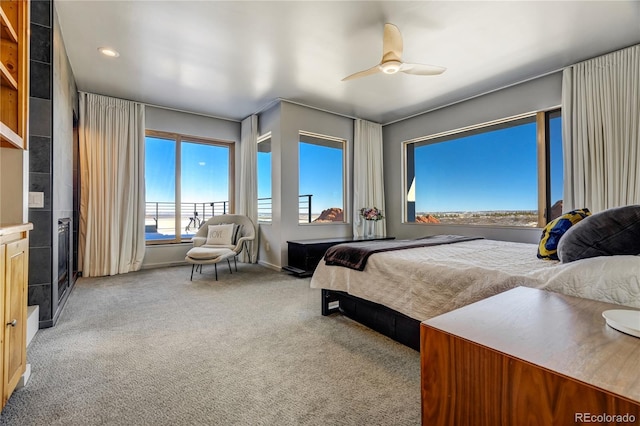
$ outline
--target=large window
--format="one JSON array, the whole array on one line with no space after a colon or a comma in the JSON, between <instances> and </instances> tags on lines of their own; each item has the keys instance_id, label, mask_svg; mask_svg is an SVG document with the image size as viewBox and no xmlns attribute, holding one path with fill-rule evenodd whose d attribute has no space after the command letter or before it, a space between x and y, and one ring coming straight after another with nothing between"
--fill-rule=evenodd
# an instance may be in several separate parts
<instances>
[{"instance_id":1,"label":"large window","mask_svg":"<svg viewBox=\"0 0 640 426\"><path fill-rule=\"evenodd\" d=\"M300 131L299 138L299 223L303 224L312 223L324 223L339 222L344 223L345 171L345 149L346 141L342 139Z\"/></svg>"},{"instance_id":2,"label":"large window","mask_svg":"<svg viewBox=\"0 0 640 426\"><path fill-rule=\"evenodd\" d=\"M532 227L543 226L552 215L551 200L562 203L562 153L559 112L535 114L439 135L405 143L405 217L407 222Z\"/></svg>"},{"instance_id":3,"label":"large window","mask_svg":"<svg viewBox=\"0 0 640 426\"><path fill-rule=\"evenodd\" d=\"M156 243L179 242L190 239L197 231L202 223L213 215L233 212L232 188L233 176L233 144L208 140L176 134L152 131L147 131L145 142L145 184L146 196L145 219L145 235L148 243Z\"/></svg>"},{"instance_id":4,"label":"large window","mask_svg":"<svg viewBox=\"0 0 640 426\"><path fill-rule=\"evenodd\" d=\"M258 138L257 157L257 195L258 199L257 203L258 217L258 221L262 223L272 223L272 184L271 141L271 135L270 133Z\"/></svg>"}]
</instances>

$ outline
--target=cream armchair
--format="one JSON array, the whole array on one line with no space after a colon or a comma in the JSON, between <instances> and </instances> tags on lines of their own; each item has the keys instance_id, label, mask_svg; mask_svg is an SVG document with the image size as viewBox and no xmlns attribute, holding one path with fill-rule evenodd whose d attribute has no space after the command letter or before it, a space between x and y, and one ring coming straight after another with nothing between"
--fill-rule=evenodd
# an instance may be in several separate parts
<instances>
[{"instance_id":1,"label":"cream armchair","mask_svg":"<svg viewBox=\"0 0 640 426\"><path fill-rule=\"evenodd\" d=\"M226 259L231 273L230 259L233 258L236 271L237 273L237 256L245 249L250 253L249 246L255 239L256 233L256 227L249 217L244 215L228 214L224 215L214 216L206 221L192 238L193 248L188 251L185 260L192 264L191 279L192 281L194 269L200 268L200 274L202 271L202 265L207 264L214 264L215 270L215 276L217 281L217 263ZM214 234L210 234L210 225L226 225L230 224L237 225L233 227L231 238L227 235L215 234L215 229L213 230Z\"/></svg>"}]
</instances>

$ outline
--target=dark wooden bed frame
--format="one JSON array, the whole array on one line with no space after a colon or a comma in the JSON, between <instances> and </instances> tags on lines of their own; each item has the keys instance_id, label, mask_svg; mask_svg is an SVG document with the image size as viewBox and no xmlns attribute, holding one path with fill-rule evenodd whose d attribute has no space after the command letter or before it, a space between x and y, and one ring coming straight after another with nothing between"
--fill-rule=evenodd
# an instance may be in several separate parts
<instances>
[{"instance_id":1,"label":"dark wooden bed frame","mask_svg":"<svg viewBox=\"0 0 640 426\"><path fill-rule=\"evenodd\" d=\"M386 336L415 350L420 351L420 321L416 320L383 305L362 299L341 291L322 289L322 315L326 316L338 312Z\"/></svg>"}]
</instances>

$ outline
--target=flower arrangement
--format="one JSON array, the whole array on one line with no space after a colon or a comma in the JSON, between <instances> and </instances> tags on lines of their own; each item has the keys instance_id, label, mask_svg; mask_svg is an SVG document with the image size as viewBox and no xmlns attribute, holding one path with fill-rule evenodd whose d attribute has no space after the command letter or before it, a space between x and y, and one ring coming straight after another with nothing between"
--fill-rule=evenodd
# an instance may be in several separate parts
<instances>
[{"instance_id":1,"label":"flower arrangement","mask_svg":"<svg viewBox=\"0 0 640 426\"><path fill-rule=\"evenodd\" d=\"M383 219L384 217L381 210L380 210L376 207L372 207L368 208L362 208L360 211L361 216L366 220L369 221L377 221Z\"/></svg>"}]
</instances>

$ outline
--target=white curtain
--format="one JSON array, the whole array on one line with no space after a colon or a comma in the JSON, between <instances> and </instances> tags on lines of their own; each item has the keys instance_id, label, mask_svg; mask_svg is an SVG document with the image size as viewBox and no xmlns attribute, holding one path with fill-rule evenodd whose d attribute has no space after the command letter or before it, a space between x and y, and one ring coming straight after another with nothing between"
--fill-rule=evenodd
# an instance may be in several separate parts
<instances>
[{"instance_id":1,"label":"white curtain","mask_svg":"<svg viewBox=\"0 0 640 426\"><path fill-rule=\"evenodd\" d=\"M625 205L640 203L640 44L569 67L563 71L562 105L564 166L564 211L585 207L594 212Z\"/></svg>"},{"instance_id":2,"label":"white curtain","mask_svg":"<svg viewBox=\"0 0 640 426\"><path fill-rule=\"evenodd\" d=\"M240 165L240 181L238 209L238 213L249 217L257 227L258 226L257 201L257 151L258 123L256 114L243 120L241 124L241 133L240 152L241 156ZM243 249L240 259L242 262L256 263L258 254L258 231L254 240L249 246L249 257Z\"/></svg>"},{"instance_id":3,"label":"white curtain","mask_svg":"<svg viewBox=\"0 0 640 426\"><path fill-rule=\"evenodd\" d=\"M356 119L354 133L353 205L353 236L364 236L364 220L360 214L360 209L368 207L376 207L381 210L386 218L384 194L382 125L360 119ZM386 235L386 219L373 222L375 227L374 235Z\"/></svg>"},{"instance_id":4,"label":"white curtain","mask_svg":"<svg viewBox=\"0 0 640 426\"><path fill-rule=\"evenodd\" d=\"M80 209L79 268L84 276L103 276L139 270L143 261L145 247L144 226L144 158L145 110L142 104L93 94L79 92L80 112L79 130L80 182Z\"/></svg>"}]
</instances>

